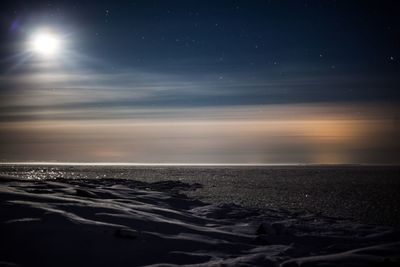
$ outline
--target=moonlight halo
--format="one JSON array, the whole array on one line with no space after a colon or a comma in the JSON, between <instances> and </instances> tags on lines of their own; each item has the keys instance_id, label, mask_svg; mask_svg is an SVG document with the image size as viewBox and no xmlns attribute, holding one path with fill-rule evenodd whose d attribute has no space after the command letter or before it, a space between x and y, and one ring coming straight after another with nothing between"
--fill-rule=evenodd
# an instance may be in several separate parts
<instances>
[{"instance_id":1,"label":"moonlight halo","mask_svg":"<svg viewBox=\"0 0 400 267\"><path fill-rule=\"evenodd\" d=\"M52 56L57 55L60 51L61 46L60 39L57 35L49 31L40 31L36 33L31 37L30 45L30 49L37 54L44 56Z\"/></svg>"}]
</instances>

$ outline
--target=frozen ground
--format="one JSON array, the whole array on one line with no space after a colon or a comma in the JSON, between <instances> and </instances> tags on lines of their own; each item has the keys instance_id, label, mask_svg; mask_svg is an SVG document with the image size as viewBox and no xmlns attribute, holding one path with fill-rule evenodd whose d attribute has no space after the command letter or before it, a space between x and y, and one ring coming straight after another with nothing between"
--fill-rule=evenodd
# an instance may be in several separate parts
<instances>
[{"instance_id":1,"label":"frozen ground","mask_svg":"<svg viewBox=\"0 0 400 267\"><path fill-rule=\"evenodd\" d=\"M46 179L42 180L2 177L0 181L0 245L0 266L170 266L182 264L201 266L398 266L400 262L400 234L397 228L386 226L369 226L305 212L298 214L289 211L265 209L261 212L231 204L207 204L183 194L199 189L200 184L175 181L146 182L129 179Z\"/></svg>"}]
</instances>

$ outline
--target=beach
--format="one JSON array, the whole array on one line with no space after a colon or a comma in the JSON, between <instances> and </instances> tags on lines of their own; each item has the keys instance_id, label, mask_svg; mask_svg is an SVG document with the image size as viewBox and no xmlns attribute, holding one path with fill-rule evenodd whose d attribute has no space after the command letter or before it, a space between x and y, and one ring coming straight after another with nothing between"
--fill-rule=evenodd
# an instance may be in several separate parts
<instances>
[{"instance_id":1,"label":"beach","mask_svg":"<svg viewBox=\"0 0 400 267\"><path fill-rule=\"evenodd\" d=\"M227 200L227 194L221 193L221 198L208 196L203 192L212 192L205 182L182 181L178 177L189 170L176 168L160 169L164 175L168 173L165 180L158 179L155 171L148 168L135 169L137 177L118 177L116 169L122 175L126 175L123 168L115 167L93 171L93 167L18 166L2 167L0 194L1 202L1 250L0 263L4 266L171 266L179 265L210 266L392 266L399 264L400 234L394 219L389 223L373 224L361 223L355 218L342 218L295 208L297 212L288 208L250 206L249 203L242 205ZM215 178L215 170L196 168L198 177L206 177L208 173ZM242 175L247 174L251 178L251 171L241 168ZM90 177L95 173L106 177ZM112 172L116 177L110 178Z\"/></svg>"}]
</instances>

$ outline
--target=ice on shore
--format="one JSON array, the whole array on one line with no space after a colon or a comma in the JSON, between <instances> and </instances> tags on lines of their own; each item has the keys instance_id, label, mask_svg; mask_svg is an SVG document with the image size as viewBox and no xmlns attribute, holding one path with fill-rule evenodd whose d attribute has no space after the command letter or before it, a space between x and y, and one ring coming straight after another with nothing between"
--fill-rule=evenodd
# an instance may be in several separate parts
<instances>
[{"instance_id":1,"label":"ice on shore","mask_svg":"<svg viewBox=\"0 0 400 267\"><path fill-rule=\"evenodd\" d=\"M199 185L173 181L149 183L120 179L81 180L77 179L30 180L9 177L0 177L0 245L0 266L169 266L180 265L211 266L397 266L400 262L400 234L398 229L390 227L368 226L310 214L297 215L282 211L258 211L246 209L233 204L208 204L185 196L184 191L196 189Z\"/></svg>"}]
</instances>

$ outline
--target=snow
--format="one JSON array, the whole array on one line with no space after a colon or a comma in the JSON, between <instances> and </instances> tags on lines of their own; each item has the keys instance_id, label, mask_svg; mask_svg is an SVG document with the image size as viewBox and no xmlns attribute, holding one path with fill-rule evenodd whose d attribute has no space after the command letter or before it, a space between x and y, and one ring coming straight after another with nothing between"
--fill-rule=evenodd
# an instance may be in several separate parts
<instances>
[{"instance_id":1,"label":"snow","mask_svg":"<svg viewBox=\"0 0 400 267\"><path fill-rule=\"evenodd\" d=\"M400 263L400 234L397 228L361 224L312 214L292 214L286 211L267 210L260 212L232 204L210 204L189 197L184 194L201 186L177 181L145 182L122 179L64 179L32 180L13 177L0 177L0 231L1 241L0 266L173 266L177 265L214 266L367 266L375 265L392 266Z\"/></svg>"}]
</instances>

